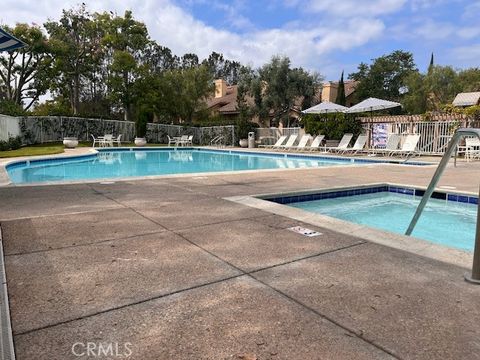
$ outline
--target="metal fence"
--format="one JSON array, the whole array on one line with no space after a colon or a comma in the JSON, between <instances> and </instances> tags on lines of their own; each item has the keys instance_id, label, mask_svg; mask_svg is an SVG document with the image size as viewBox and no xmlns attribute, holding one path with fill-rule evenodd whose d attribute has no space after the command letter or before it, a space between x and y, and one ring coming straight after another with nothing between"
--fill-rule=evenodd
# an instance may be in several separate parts
<instances>
[{"instance_id":1,"label":"metal fence","mask_svg":"<svg viewBox=\"0 0 480 360\"><path fill-rule=\"evenodd\" d=\"M81 141L91 141L93 136L97 137L106 134L111 134L115 136L122 135L122 141L129 142L133 142L135 135L135 123L131 122L115 120L94 119L73 117L60 117L47 116L43 117L25 117L17 118L20 130L20 135L24 144L29 144L62 141L64 137L76 137ZM168 136L193 135L193 143L199 145L209 145L212 139L221 136L223 145L231 146L236 142L235 130L235 126L231 125L226 126L198 127L171 125L163 124L149 123L147 126L147 132L146 137L148 142L153 143L168 143Z\"/></svg>"},{"instance_id":2,"label":"metal fence","mask_svg":"<svg viewBox=\"0 0 480 360\"><path fill-rule=\"evenodd\" d=\"M472 127L480 125L474 122L468 122L463 119L460 121L426 121L404 122L379 123L369 124L363 123L364 131L368 132L372 130L372 126L385 125L388 134L397 134L402 135L402 143L407 134L420 134L420 139L416 149L422 154L430 154L434 155L443 154L446 149L451 138L454 132L459 126ZM370 146L374 146L372 137L370 137Z\"/></svg>"}]
</instances>

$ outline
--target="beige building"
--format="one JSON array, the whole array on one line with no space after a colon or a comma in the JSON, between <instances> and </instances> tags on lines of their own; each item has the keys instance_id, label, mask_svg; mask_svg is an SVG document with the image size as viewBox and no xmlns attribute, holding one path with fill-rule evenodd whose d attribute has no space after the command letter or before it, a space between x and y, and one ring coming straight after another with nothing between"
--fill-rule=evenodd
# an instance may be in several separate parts
<instances>
[{"instance_id":1,"label":"beige building","mask_svg":"<svg viewBox=\"0 0 480 360\"><path fill-rule=\"evenodd\" d=\"M335 103L337 98L339 83L337 82L330 81L324 83L322 88L321 101L324 102L326 101ZM345 86L346 106L350 107L358 103L358 100L355 95L356 85L357 87L358 82L353 80L348 80L344 82Z\"/></svg>"}]
</instances>

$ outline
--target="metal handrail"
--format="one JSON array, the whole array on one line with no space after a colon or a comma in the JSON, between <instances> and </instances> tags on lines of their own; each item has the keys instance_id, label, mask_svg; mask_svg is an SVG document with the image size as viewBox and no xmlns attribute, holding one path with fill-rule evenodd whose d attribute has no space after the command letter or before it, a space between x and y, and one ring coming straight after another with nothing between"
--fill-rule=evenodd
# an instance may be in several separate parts
<instances>
[{"instance_id":1,"label":"metal handrail","mask_svg":"<svg viewBox=\"0 0 480 360\"><path fill-rule=\"evenodd\" d=\"M406 232L406 235L411 235L428 201L435 189L454 151L455 151L455 167L456 165L456 151L459 140L466 136L477 136L480 140L480 129L463 128L457 130L454 134L433 176L431 181L420 202ZM477 225L475 245L473 269L472 270L472 276L466 275L465 278L467 281L480 284L480 205L479 208L479 214L477 214Z\"/></svg>"}]
</instances>

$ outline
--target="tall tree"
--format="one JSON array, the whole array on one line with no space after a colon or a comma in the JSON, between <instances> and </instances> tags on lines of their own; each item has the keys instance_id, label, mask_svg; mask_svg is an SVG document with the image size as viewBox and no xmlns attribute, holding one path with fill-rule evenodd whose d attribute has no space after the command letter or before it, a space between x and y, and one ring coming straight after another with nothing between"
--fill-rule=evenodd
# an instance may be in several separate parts
<instances>
[{"instance_id":1,"label":"tall tree","mask_svg":"<svg viewBox=\"0 0 480 360\"><path fill-rule=\"evenodd\" d=\"M61 19L57 22L53 21L46 22L44 25L50 37L49 42L52 48L52 52L54 60L54 68L56 72L54 90L70 100L70 104L74 115L79 113L80 98L83 87L83 83L92 71L95 62L94 57L101 50L99 38L94 39L95 29L95 25L90 14L86 9L85 3L80 6L69 10L63 10Z\"/></svg>"},{"instance_id":2,"label":"tall tree","mask_svg":"<svg viewBox=\"0 0 480 360\"><path fill-rule=\"evenodd\" d=\"M371 65L361 63L358 67L358 71L349 75L349 78L354 80L359 81L356 92L360 100L370 97L375 97L395 101L400 101L405 90L405 82L408 76L413 72L417 70L411 53L398 50L388 55L382 56L373 60Z\"/></svg>"},{"instance_id":3,"label":"tall tree","mask_svg":"<svg viewBox=\"0 0 480 360\"><path fill-rule=\"evenodd\" d=\"M289 127L290 121L290 110L295 109L300 110L311 105L319 85L319 76L316 74L311 74L301 68L291 68L289 58L285 57L273 57L271 61L258 70L252 75L245 78L250 84L240 86L245 86L249 89L248 93L254 100L254 110L261 120L267 121L271 116L275 120L283 123Z\"/></svg>"},{"instance_id":4,"label":"tall tree","mask_svg":"<svg viewBox=\"0 0 480 360\"><path fill-rule=\"evenodd\" d=\"M27 46L10 52L5 52L0 55L0 95L2 99L17 105L19 107L23 107L27 110L38 101L39 97L45 94L49 88L51 76L50 72L52 62L46 37L39 27L22 24L18 24L13 28L4 27L9 32L27 44Z\"/></svg>"},{"instance_id":5,"label":"tall tree","mask_svg":"<svg viewBox=\"0 0 480 360\"><path fill-rule=\"evenodd\" d=\"M123 16L114 15L107 13L97 15L98 20L102 23L105 30L105 35L102 42L107 46L111 54L111 62L108 67L110 71L108 83L110 87L110 96L113 101L122 107L125 120L131 120L133 115L133 105L135 101L134 86L135 81L140 80L143 69L141 61L141 57L150 42L146 25L134 19L131 11L126 11Z\"/></svg>"},{"instance_id":6,"label":"tall tree","mask_svg":"<svg viewBox=\"0 0 480 360\"><path fill-rule=\"evenodd\" d=\"M340 105L345 106L346 104L345 86L344 81L344 73L342 70L341 77L339 83L337 92L336 101L335 102Z\"/></svg>"},{"instance_id":7,"label":"tall tree","mask_svg":"<svg viewBox=\"0 0 480 360\"><path fill-rule=\"evenodd\" d=\"M242 65L238 62L229 60L224 58L223 55L215 52L212 52L207 59L205 59L202 63L206 65L209 69L212 75L216 79L224 79L228 83L233 85L238 83L239 77L242 70Z\"/></svg>"},{"instance_id":8,"label":"tall tree","mask_svg":"<svg viewBox=\"0 0 480 360\"><path fill-rule=\"evenodd\" d=\"M428 69L429 73L431 69L432 69L434 65L434 54L432 51L430 61Z\"/></svg>"}]
</instances>

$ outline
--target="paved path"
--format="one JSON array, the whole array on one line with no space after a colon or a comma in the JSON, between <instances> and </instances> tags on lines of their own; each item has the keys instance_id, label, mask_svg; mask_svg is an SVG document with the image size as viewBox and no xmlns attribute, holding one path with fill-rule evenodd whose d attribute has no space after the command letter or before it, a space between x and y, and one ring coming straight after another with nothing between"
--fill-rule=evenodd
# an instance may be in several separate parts
<instances>
[{"instance_id":1,"label":"paved path","mask_svg":"<svg viewBox=\"0 0 480 360\"><path fill-rule=\"evenodd\" d=\"M480 359L480 287L469 285L462 280L464 269L319 228L323 236L309 239L286 229L300 222L224 200L228 196L268 193L387 181L425 186L433 172L433 167L368 166L346 167L210 176L94 184L0 188L0 222L3 232L7 279L17 359L79 359L76 355L86 351L86 343L99 344L118 343L118 354L129 355L130 359ZM460 164L457 169L449 168L441 184L467 191L478 191L479 165Z\"/></svg>"}]
</instances>

